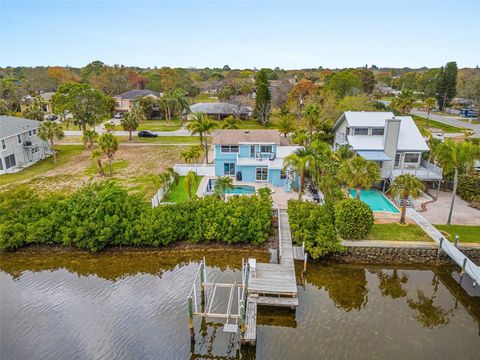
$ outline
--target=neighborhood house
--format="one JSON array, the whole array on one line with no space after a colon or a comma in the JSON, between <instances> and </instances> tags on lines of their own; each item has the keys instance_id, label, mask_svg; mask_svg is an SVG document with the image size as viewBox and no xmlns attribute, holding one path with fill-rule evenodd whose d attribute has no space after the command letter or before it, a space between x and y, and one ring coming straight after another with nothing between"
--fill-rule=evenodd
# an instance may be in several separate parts
<instances>
[{"instance_id":1,"label":"neighborhood house","mask_svg":"<svg viewBox=\"0 0 480 360\"><path fill-rule=\"evenodd\" d=\"M213 118L219 120L223 119L231 115L243 119L248 119L252 114L252 108L248 106L217 102L215 103L197 103L190 106L190 113L204 113Z\"/></svg>"},{"instance_id":2,"label":"neighborhood house","mask_svg":"<svg viewBox=\"0 0 480 360\"><path fill-rule=\"evenodd\" d=\"M391 112L361 112L347 111L336 122L333 129L335 133L334 148L337 149L341 146L348 145L358 155L377 163L381 170L381 175L384 185L390 182L397 176L408 173L412 174L424 181L440 182L442 178L442 169L423 159L422 155L430 151L429 147L412 118L408 116L396 116Z\"/></svg>"},{"instance_id":3,"label":"neighborhood house","mask_svg":"<svg viewBox=\"0 0 480 360\"><path fill-rule=\"evenodd\" d=\"M284 187L286 191L290 191L295 176L288 170L283 171L284 159L293 152L300 146L290 146L288 139L282 137L277 130L220 130L214 132L212 140L214 148L214 164L216 177L225 176L233 176L237 181L252 182L263 182L268 183L274 186Z\"/></svg>"},{"instance_id":4,"label":"neighborhood house","mask_svg":"<svg viewBox=\"0 0 480 360\"><path fill-rule=\"evenodd\" d=\"M45 156L50 154L50 149L48 143L41 140L38 136L38 130L42 123L38 121L1 115L0 118L0 174L10 173L18 171L25 167L29 166L44 158Z\"/></svg>"},{"instance_id":5,"label":"neighborhood house","mask_svg":"<svg viewBox=\"0 0 480 360\"><path fill-rule=\"evenodd\" d=\"M141 98L146 97L150 97L156 100L160 98L163 94L161 93L149 90L132 90L121 94L114 97L115 105L114 110L119 113L128 112L132 110L136 102Z\"/></svg>"}]
</instances>

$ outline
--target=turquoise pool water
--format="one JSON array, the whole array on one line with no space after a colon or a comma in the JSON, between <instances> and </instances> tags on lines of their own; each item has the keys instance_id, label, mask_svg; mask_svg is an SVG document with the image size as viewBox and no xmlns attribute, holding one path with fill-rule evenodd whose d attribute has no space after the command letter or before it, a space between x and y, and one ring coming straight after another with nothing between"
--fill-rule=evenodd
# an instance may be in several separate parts
<instances>
[{"instance_id":1,"label":"turquoise pool water","mask_svg":"<svg viewBox=\"0 0 480 360\"><path fill-rule=\"evenodd\" d=\"M225 193L228 194L254 194L255 192L255 187L246 185L234 185L234 188L232 189L227 189Z\"/></svg>"},{"instance_id":2,"label":"turquoise pool water","mask_svg":"<svg viewBox=\"0 0 480 360\"><path fill-rule=\"evenodd\" d=\"M360 200L367 204L373 211L384 211L394 213L399 213L400 211L380 192L376 190L362 190L360 196ZM356 189L349 189L349 193L354 199L356 196Z\"/></svg>"}]
</instances>

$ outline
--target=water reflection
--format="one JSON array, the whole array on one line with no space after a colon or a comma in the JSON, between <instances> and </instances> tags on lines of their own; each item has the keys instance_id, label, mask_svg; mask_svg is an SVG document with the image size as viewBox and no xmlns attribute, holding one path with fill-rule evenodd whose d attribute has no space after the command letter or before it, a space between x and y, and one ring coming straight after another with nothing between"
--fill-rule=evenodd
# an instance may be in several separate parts
<instances>
[{"instance_id":1,"label":"water reflection","mask_svg":"<svg viewBox=\"0 0 480 360\"><path fill-rule=\"evenodd\" d=\"M423 291L419 290L416 291L416 299L407 299L408 307L414 311L414 316L425 328L432 328L440 326L444 326L448 324L453 310L452 309L446 310L439 304L434 304L434 301L439 288L440 280L434 273L432 281L433 290L431 296L426 296Z\"/></svg>"},{"instance_id":2,"label":"water reflection","mask_svg":"<svg viewBox=\"0 0 480 360\"><path fill-rule=\"evenodd\" d=\"M214 250L205 251L101 253L97 254L25 251L0 256L0 359L130 359L134 358L195 359L353 359L448 359L477 360L480 352L480 298L470 298L452 279L450 268L369 266L326 263L310 264L299 289L300 305L297 311L261 308L258 317L257 348L239 348L237 336L223 332L223 324L195 319L195 342L191 343L187 324L186 297L198 266L196 262L206 255L210 281L229 282L240 279L241 258L252 256L252 252ZM257 252L253 256L268 262L268 252Z\"/></svg>"},{"instance_id":3,"label":"water reflection","mask_svg":"<svg viewBox=\"0 0 480 360\"><path fill-rule=\"evenodd\" d=\"M307 273L304 275L305 281L316 286L319 289L324 289L328 294L337 307L347 311L355 310L359 311L367 304L368 298L367 281L364 268L351 266L334 266L310 266Z\"/></svg>"}]
</instances>

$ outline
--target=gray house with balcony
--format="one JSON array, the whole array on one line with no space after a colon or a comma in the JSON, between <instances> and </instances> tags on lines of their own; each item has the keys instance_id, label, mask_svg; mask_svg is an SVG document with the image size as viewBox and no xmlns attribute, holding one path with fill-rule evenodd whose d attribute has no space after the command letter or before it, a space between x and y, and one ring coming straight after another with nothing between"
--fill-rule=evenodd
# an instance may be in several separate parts
<instances>
[{"instance_id":1,"label":"gray house with balcony","mask_svg":"<svg viewBox=\"0 0 480 360\"><path fill-rule=\"evenodd\" d=\"M334 145L335 150L344 145L348 145L357 155L376 162L381 170L381 175L384 185L390 182L397 176L408 173L414 175L422 181L431 181L439 183L442 179L442 169L423 159L422 155L430 151L429 147L412 118L408 116L396 116L391 112L358 112L348 111L340 116L333 128L335 134Z\"/></svg>"},{"instance_id":2,"label":"gray house with balcony","mask_svg":"<svg viewBox=\"0 0 480 360\"><path fill-rule=\"evenodd\" d=\"M2 115L0 118L0 174L12 173L20 170L35 163L51 153L48 143L41 140L38 136L38 130L41 125L41 122L33 120Z\"/></svg>"}]
</instances>

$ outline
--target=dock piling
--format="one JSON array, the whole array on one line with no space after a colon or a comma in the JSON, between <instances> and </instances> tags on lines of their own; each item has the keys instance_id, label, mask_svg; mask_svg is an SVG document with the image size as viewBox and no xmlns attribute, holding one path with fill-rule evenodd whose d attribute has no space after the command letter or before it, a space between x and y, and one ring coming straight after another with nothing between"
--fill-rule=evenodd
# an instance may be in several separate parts
<instances>
[{"instance_id":1,"label":"dock piling","mask_svg":"<svg viewBox=\"0 0 480 360\"><path fill-rule=\"evenodd\" d=\"M193 301L192 296L189 296L188 299L188 305L189 321L189 325L191 340L194 341L194 330L193 311Z\"/></svg>"}]
</instances>

